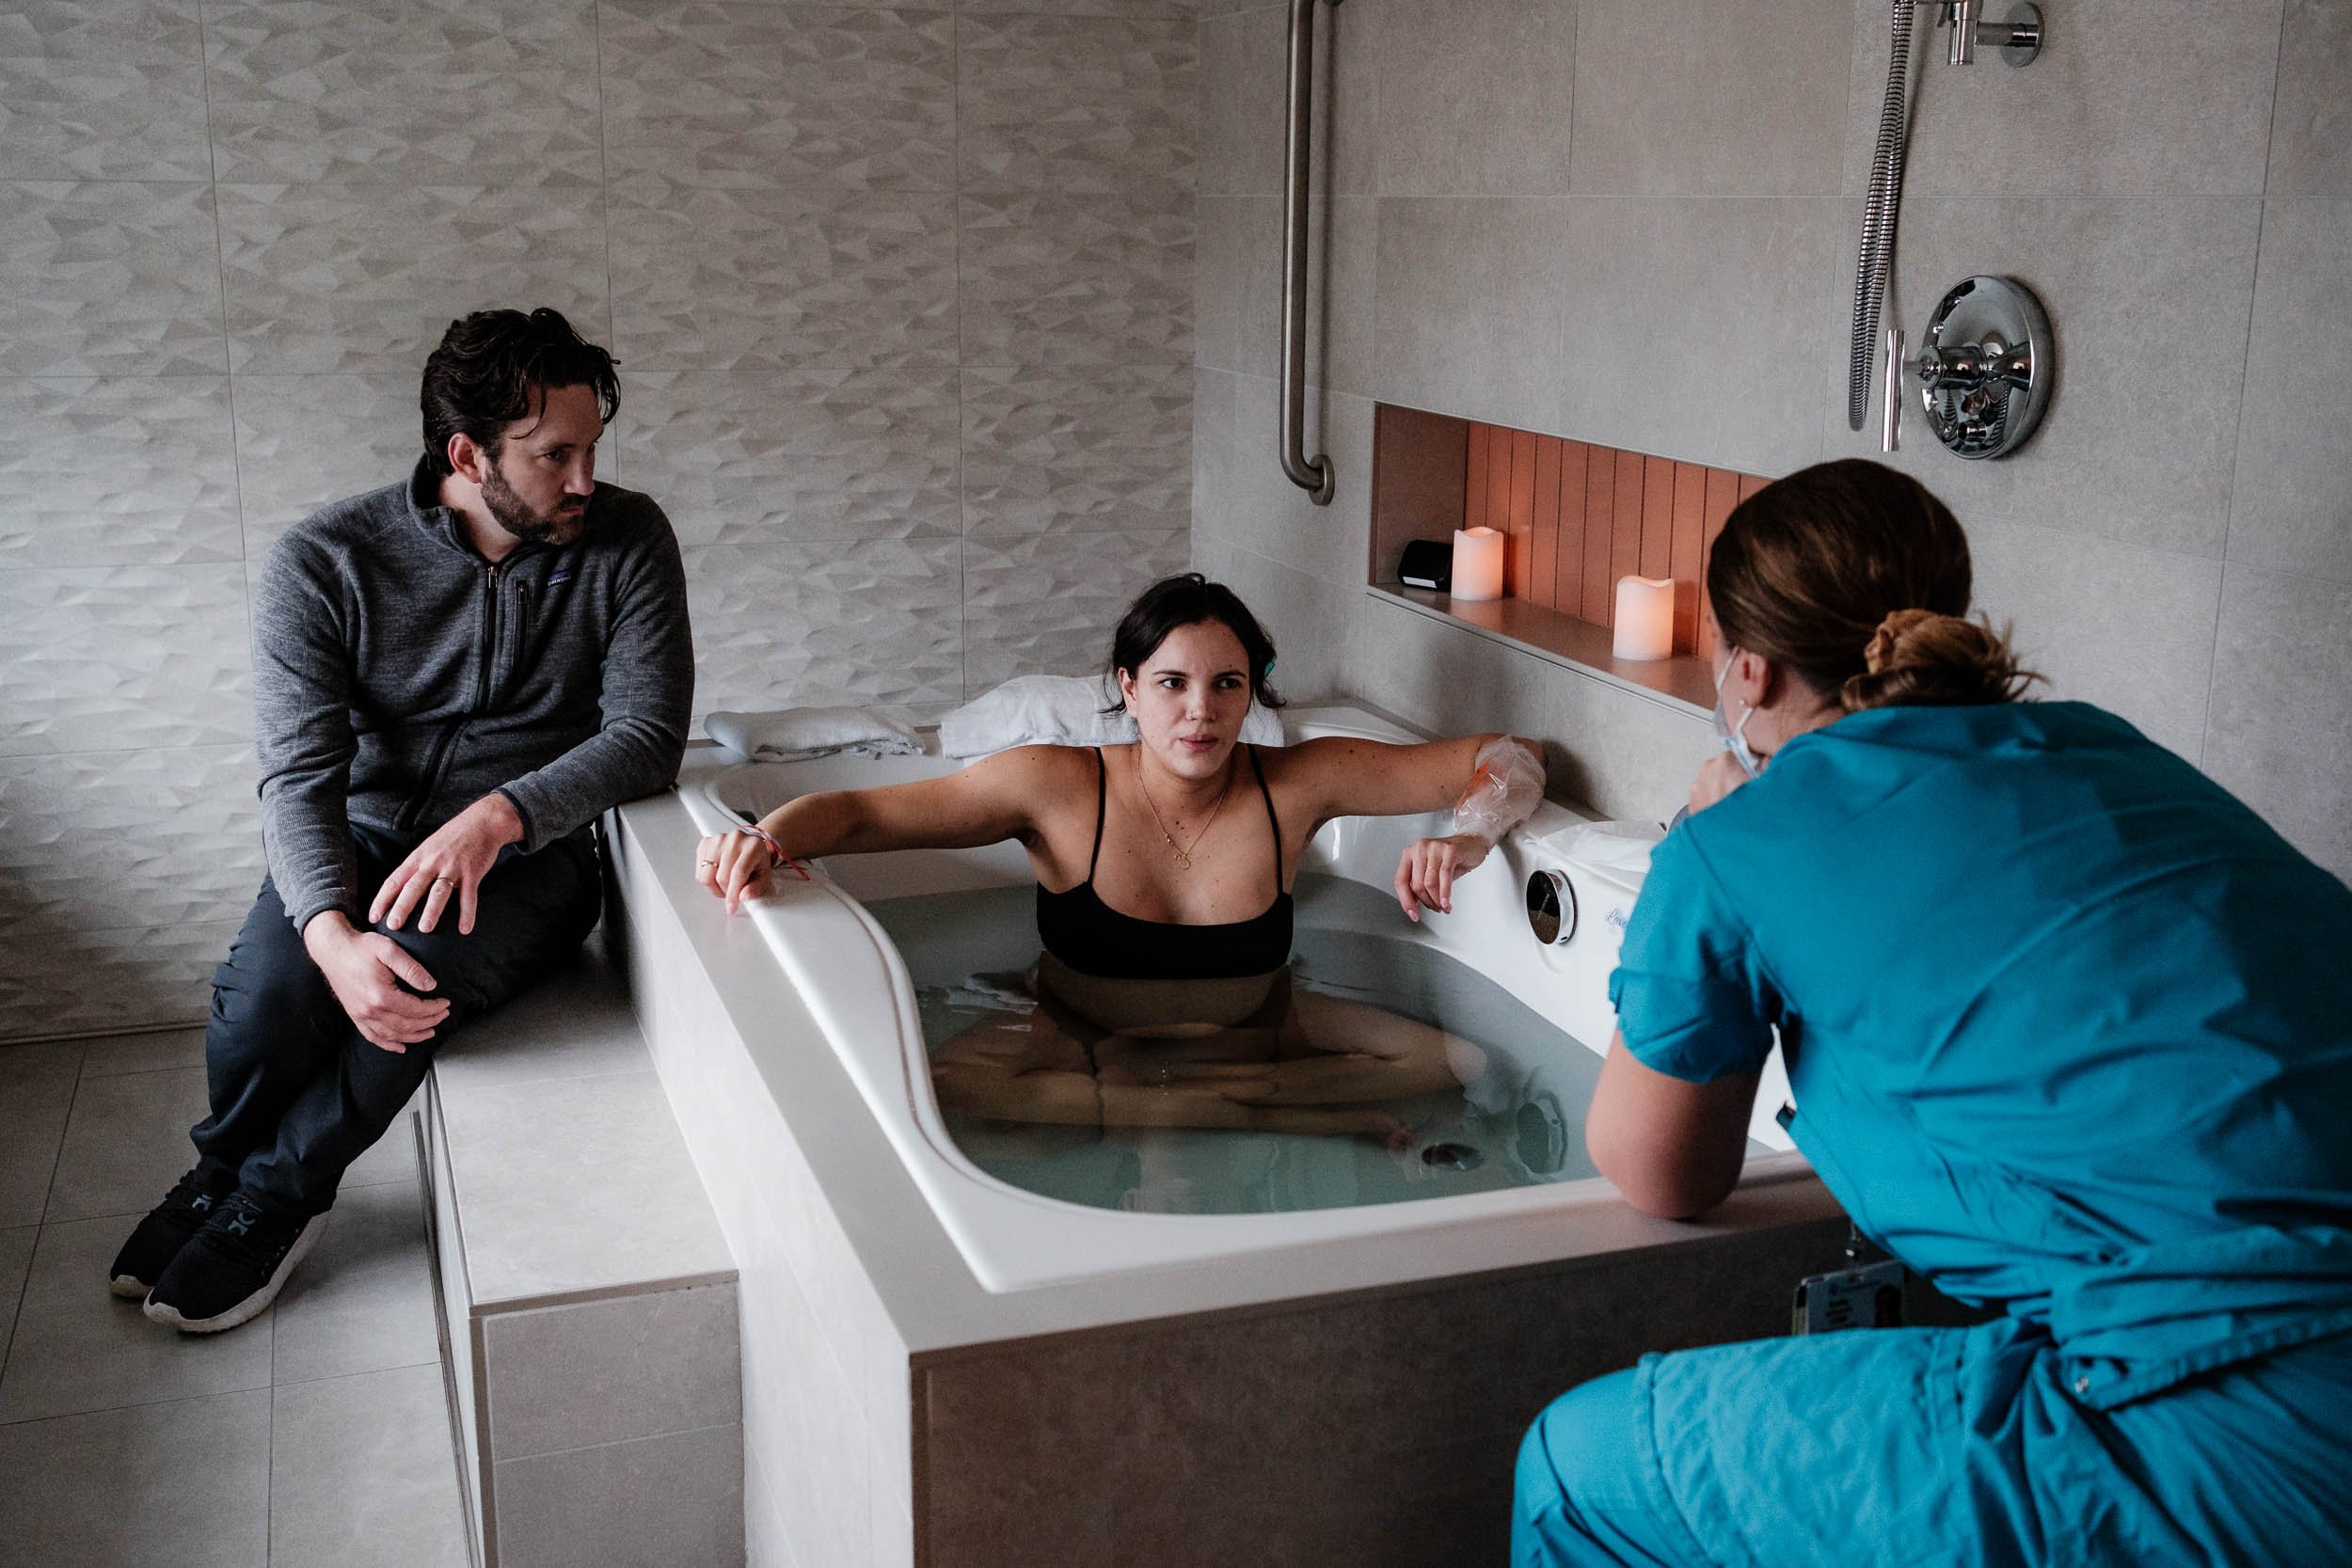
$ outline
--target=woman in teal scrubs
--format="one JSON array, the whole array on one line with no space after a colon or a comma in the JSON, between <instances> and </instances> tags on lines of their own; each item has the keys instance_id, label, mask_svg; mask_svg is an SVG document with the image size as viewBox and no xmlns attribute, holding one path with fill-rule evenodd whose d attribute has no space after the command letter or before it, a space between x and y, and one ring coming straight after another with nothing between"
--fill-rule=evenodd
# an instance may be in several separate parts
<instances>
[{"instance_id":1,"label":"woman in teal scrubs","mask_svg":"<svg viewBox=\"0 0 2352 1568\"><path fill-rule=\"evenodd\" d=\"M1567 1393L1538 1418L1521 1450L1513 1536L1516 1564L2224 1564L2283 1568L2352 1563L2352 893L2186 763L2092 705L2016 701L2025 682L2001 638L1971 622L1968 547L1951 514L1912 480L1871 463L1812 467L1765 489L1732 515L1708 564L1725 751L1700 774L1692 815L1658 847L1612 983L1620 1025L1587 1126L1594 1160L1639 1209L1682 1218L1720 1202L1737 1179L1759 1072L1777 1030L1793 1091L1790 1134L1863 1230L1949 1294L2001 1314L1977 1328L1856 1331L1661 1355Z\"/></svg>"}]
</instances>

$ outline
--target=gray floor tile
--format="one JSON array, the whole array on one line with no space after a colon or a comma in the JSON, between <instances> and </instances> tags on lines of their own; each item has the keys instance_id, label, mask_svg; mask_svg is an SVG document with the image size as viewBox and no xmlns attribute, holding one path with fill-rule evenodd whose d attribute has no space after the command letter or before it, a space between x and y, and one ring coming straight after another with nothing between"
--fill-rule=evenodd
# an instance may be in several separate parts
<instances>
[{"instance_id":1,"label":"gray floor tile","mask_svg":"<svg viewBox=\"0 0 2352 1568\"><path fill-rule=\"evenodd\" d=\"M0 1225L33 1224L41 1219L67 1123L83 1049L77 1044L0 1046L0 1125L8 1128L8 1137L0 1139Z\"/></svg>"},{"instance_id":2,"label":"gray floor tile","mask_svg":"<svg viewBox=\"0 0 2352 1568\"><path fill-rule=\"evenodd\" d=\"M204 1070L199 1067L92 1077L79 1085L43 1219L50 1224L102 1216L135 1215L150 1210L195 1162L187 1130L208 1113Z\"/></svg>"},{"instance_id":3,"label":"gray floor tile","mask_svg":"<svg viewBox=\"0 0 2352 1568\"><path fill-rule=\"evenodd\" d=\"M184 1336L146 1320L136 1303L114 1297L107 1291L105 1270L131 1226L127 1218L112 1217L41 1227L0 1383L0 1424L268 1386L275 1317L269 1314L224 1335Z\"/></svg>"},{"instance_id":4,"label":"gray floor tile","mask_svg":"<svg viewBox=\"0 0 2352 1568\"><path fill-rule=\"evenodd\" d=\"M396 1182L415 1183L419 1179L412 1116L421 1108L421 1090L395 1118L384 1135L347 1168L340 1187L343 1190Z\"/></svg>"},{"instance_id":5,"label":"gray floor tile","mask_svg":"<svg viewBox=\"0 0 2352 1568\"><path fill-rule=\"evenodd\" d=\"M437 1364L279 1386L274 1391L269 1558L272 1568L466 1568L467 1549L441 1371Z\"/></svg>"},{"instance_id":6,"label":"gray floor tile","mask_svg":"<svg viewBox=\"0 0 2352 1568\"><path fill-rule=\"evenodd\" d=\"M121 1037L93 1049L78 1090L42 1217L51 1223L106 1215L140 1213L151 1208L195 1162L187 1130L209 1112L199 1033ZM417 1180L417 1164L406 1109L383 1137L351 1165L342 1182L348 1188ZM171 1046L144 1042L180 1040L183 1062L192 1053L195 1065L173 1064Z\"/></svg>"},{"instance_id":7,"label":"gray floor tile","mask_svg":"<svg viewBox=\"0 0 2352 1568\"><path fill-rule=\"evenodd\" d=\"M178 1069L202 1068L204 1061L204 1031L199 1027L103 1037L86 1041L82 1068L84 1078Z\"/></svg>"},{"instance_id":8,"label":"gray floor tile","mask_svg":"<svg viewBox=\"0 0 2352 1568\"><path fill-rule=\"evenodd\" d=\"M276 1321L272 1382L280 1385L437 1362L438 1347L421 1185L413 1181L345 1189L333 1209L327 1232L292 1276L272 1311ZM405 1135L405 1124L391 1135Z\"/></svg>"},{"instance_id":9,"label":"gray floor tile","mask_svg":"<svg viewBox=\"0 0 2352 1568\"><path fill-rule=\"evenodd\" d=\"M268 1542L270 1394L258 1389L0 1427L0 1568L253 1568L266 1560Z\"/></svg>"},{"instance_id":10,"label":"gray floor tile","mask_svg":"<svg viewBox=\"0 0 2352 1568\"><path fill-rule=\"evenodd\" d=\"M32 1044L0 1044L0 1092L11 1086L36 1082L48 1082L61 1076L71 1079L77 1071L87 1042L72 1040Z\"/></svg>"},{"instance_id":11,"label":"gray floor tile","mask_svg":"<svg viewBox=\"0 0 2352 1568\"><path fill-rule=\"evenodd\" d=\"M38 1232L38 1227L17 1227L0 1229L0 1366L4 1364Z\"/></svg>"}]
</instances>

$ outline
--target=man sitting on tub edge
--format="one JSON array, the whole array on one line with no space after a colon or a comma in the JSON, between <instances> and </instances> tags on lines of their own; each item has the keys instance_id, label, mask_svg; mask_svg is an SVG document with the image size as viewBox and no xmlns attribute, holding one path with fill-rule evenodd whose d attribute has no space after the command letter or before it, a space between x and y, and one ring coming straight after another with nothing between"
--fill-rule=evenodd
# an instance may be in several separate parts
<instances>
[{"instance_id":1,"label":"man sitting on tub edge","mask_svg":"<svg viewBox=\"0 0 2352 1568\"><path fill-rule=\"evenodd\" d=\"M109 1271L115 1294L144 1299L146 1316L186 1333L228 1330L264 1310L320 1232L344 1170L391 1125L451 1031L524 988L575 950L599 918L601 880L590 826L606 808L672 783L681 758L691 697L692 660L682 565L670 523L651 499L594 480L596 443L619 404L613 360L552 309L480 311L453 324L426 363L421 394L425 451L406 480L322 508L274 544L253 587L256 734L268 877L215 981L205 1044L211 1114L191 1130L198 1161L130 1236Z\"/></svg>"}]
</instances>

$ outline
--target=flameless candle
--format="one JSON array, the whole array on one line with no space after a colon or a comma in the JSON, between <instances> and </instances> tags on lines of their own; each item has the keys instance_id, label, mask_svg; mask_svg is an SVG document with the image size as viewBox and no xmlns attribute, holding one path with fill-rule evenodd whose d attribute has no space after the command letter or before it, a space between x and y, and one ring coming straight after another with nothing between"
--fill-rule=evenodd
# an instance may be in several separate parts
<instances>
[{"instance_id":1,"label":"flameless candle","mask_svg":"<svg viewBox=\"0 0 2352 1568\"><path fill-rule=\"evenodd\" d=\"M1657 660L1670 657L1673 643L1675 588L1672 580L1629 576L1619 579L1616 589L1613 657L1623 660Z\"/></svg>"},{"instance_id":2,"label":"flameless candle","mask_svg":"<svg viewBox=\"0 0 2352 1568\"><path fill-rule=\"evenodd\" d=\"M1463 600L1493 600L1502 597L1505 536L1499 531L1482 527L1454 531L1451 597Z\"/></svg>"}]
</instances>

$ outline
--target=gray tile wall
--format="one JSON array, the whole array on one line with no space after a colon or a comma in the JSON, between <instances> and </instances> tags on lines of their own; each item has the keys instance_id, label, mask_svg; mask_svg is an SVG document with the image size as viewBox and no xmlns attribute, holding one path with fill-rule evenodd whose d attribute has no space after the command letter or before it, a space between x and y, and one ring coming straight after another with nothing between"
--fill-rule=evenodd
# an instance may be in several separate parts
<instances>
[{"instance_id":1,"label":"gray tile wall","mask_svg":"<svg viewBox=\"0 0 2352 1568\"><path fill-rule=\"evenodd\" d=\"M1855 241L1888 53L1885 1L1426 0L1351 4L1319 14L1332 84L1318 168L1311 373L1333 395L1311 405L1311 428L1341 464L1338 499L1319 513L1279 478L1274 452L1284 8L1223 0L1204 12L1192 553L1268 615L1294 690L1344 689L1441 730L1506 725L1547 737L1571 788L1613 814L1663 816L1709 745L1705 721L1363 594L1371 404L1381 400L1771 475L1877 447L1844 427L1845 347ZM2040 290L2056 324L2063 381L2042 431L2015 459L1963 465L1915 437L1896 460L1946 496L1972 531L1982 608L2014 623L2023 652L2062 695L2106 704L2206 768L2339 875L2352 864L2352 467L2336 427L2352 389L2352 7L2336 0L2259 0L2217 9L2180 0L2070 0L2033 68L1944 66L1940 37L1920 80L1892 308L1915 337L1941 290L1972 271L2014 273Z\"/></svg>"},{"instance_id":2,"label":"gray tile wall","mask_svg":"<svg viewBox=\"0 0 2352 1568\"><path fill-rule=\"evenodd\" d=\"M555 304L622 359L625 399L603 471L664 501L686 546L701 661L698 709L870 701L928 717L1011 673L1090 667L1132 593L1189 555L1199 0L28 0L0 33L0 1040L190 1018L261 875L246 691L248 573L273 538L321 502L400 477L412 460L421 362L451 317L483 306Z\"/></svg>"}]
</instances>

